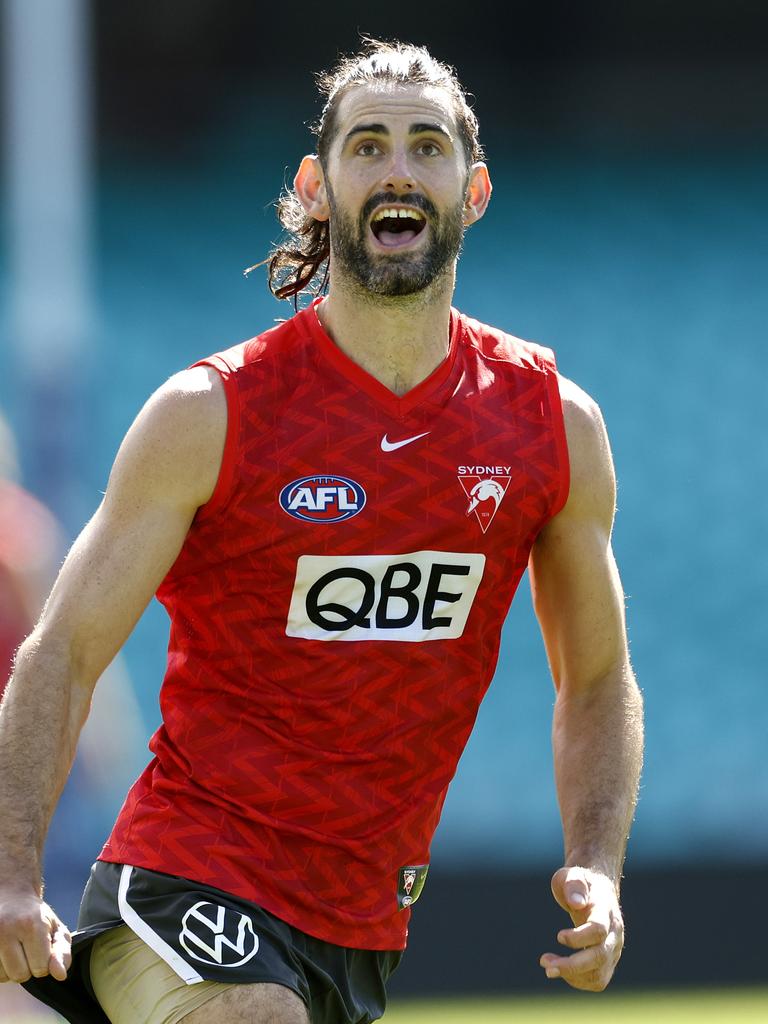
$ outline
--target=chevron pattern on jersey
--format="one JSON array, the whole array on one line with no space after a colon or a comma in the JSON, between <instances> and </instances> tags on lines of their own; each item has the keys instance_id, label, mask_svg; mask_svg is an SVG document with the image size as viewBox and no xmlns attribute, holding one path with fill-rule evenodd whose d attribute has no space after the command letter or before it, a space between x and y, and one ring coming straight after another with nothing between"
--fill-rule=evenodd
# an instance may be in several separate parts
<instances>
[{"instance_id":1,"label":"chevron pattern on jersey","mask_svg":"<svg viewBox=\"0 0 768 1024\"><path fill-rule=\"evenodd\" d=\"M223 374L230 412L225 465L217 491L193 522L181 554L157 593L171 617L168 665L161 692L162 725L149 744L155 757L130 792L101 858L191 878L255 901L298 928L327 941L361 949L403 948L410 910L397 907L400 871L406 865L425 865L447 789L495 667L503 622L539 528L562 507L568 490L567 452L552 354L452 312L449 355L433 374L402 398L393 395L346 357L323 332L313 307L257 338L208 360ZM460 608L468 613L459 635L443 640ZM287 635L290 607L303 635Z\"/></svg>"}]
</instances>

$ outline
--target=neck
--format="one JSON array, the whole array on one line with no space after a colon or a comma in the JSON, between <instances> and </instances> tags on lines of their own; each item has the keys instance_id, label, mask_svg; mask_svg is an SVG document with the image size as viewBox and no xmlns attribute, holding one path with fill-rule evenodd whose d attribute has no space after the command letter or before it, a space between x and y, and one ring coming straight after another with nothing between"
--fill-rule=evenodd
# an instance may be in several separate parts
<instances>
[{"instance_id":1,"label":"neck","mask_svg":"<svg viewBox=\"0 0 768 1024\"><path fill-rule=\"evenodd\" d=\"M318 316L325 331L342 351L368 373L395 394L403 395L431 374L447 356L449 343L450 309L455 280L455 271L439 280L423 292L410 296L392 298L373 295L334 274L332 267L328 296L317 307Z\"/></svg>"}]
</instances>

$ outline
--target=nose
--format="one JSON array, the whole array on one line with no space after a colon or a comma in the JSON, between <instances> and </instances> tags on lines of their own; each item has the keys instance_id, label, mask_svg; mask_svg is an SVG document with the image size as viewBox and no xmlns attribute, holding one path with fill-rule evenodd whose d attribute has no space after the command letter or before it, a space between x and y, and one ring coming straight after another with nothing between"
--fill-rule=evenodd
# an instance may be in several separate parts
<instances>
[{"instance_id":1,"label":"nose","mask_svg":"<svg viewBox=\"0 0 768 1024\"><path fill-rule=\"evenodd\" d=\"M405 193L411 191L415 188L415 181L405 152L397 152L392 154L392 160L382 183L386 191L391 191L399 193Z\"/></svg>"}]
</instances>

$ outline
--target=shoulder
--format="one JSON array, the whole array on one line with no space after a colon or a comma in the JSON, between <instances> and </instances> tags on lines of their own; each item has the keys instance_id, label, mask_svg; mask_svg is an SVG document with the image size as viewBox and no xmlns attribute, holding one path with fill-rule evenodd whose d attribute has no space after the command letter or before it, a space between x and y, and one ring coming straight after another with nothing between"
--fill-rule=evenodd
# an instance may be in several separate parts
<instances>
[{"instance_id":1,"label":"shoulder","mask_svg":"<svg viewBox=\"0 0 768 1024\"><path fill-rule=\"evenodd\" d=\"M531 341L524 340L497 328L470 317L456 310L463 329L465 343L477 350L487 360L502 362L526 369L547 372L555 372L555 362L553 353L550 349Z\"/></svg>"},{"instance_id":2,"label":"shoulder","mask_svg":"<svg viewBox=\"0 0 768 1024\"><path fill-rule=\"evenodd\" d=\"M208 447L210 440L226 430L227 407L224 383L219 372L210 365L198 365L175 374L164 383L150 396L138 420L148 435L164 439L172 446L189 446L190 442Z\"/></svg>"},{"instance_id":3,"label":"shoulder","mask_svg":"<svg viewBox=\"0 0 768 1024\"><path fill-rule=\"evenodd\" d=\"M579 448L583 446L588 448L601 440L606 431L601 411L596 401L585 391L571 380L558 373L558 383L569 446L573 443Z\"/></svg>"},{"instance_id":4,"label":"shoulder","mask_svg":"<svg viewBox=\"0 0 768 1024\"><path fill-rule=\"evenodd\" d=\"M570 489L568 499L561 515L591 515L612 522L615 505L615 477L609 441L602 413L596 401L574 382L558 374L558 382L561 399L570 466Z\"/></svg>"},{"instance_id":5,"label":"shoulder","mask_svg":"<svg viewBox=\"0 0 768 1024\"><path fill-rule=\"evenodd\" d=\"M312 340L311 322L315 315L309 307L284 320L279 320L259 334L227 349L201 359L199 363L214 366L225 379L250 368L257 367L272 357L283 360L288 354L292 346L300 345Z\"/></svg>"},{"instance_id":6,"label":"shoulder","mask_svg":"<svg viewBox=\"0 0 768 1024\"><path fill-rule=\"evenodd\" d=\"M224 385L219 373L210 366L196 366L177 373L158 388L148 399L123 440L113 471L113 477L136 482L149 492L174 496L187 503L199 506L207 501L214 488L220 467L227 431L227 405Z\"/></svg>"}]
</instances>

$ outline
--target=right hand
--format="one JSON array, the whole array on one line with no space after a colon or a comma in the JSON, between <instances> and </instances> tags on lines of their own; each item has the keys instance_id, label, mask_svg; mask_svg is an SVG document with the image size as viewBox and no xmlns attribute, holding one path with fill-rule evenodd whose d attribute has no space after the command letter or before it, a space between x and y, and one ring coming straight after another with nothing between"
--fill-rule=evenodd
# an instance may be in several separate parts
<instances>
[{"instance_id":1,"label":"right hand","mask_svg":"<svg viewBox=\"0 0 768 1024\"><path fill-rule=\"evenodd\" d=\"M43 977L49 975L59 981L65 981L71 961L71 933L51 908L39 896L32 894L21 894L0 890L0 982L26 982L32 977Z\"/></svg>"}]
</instances>

